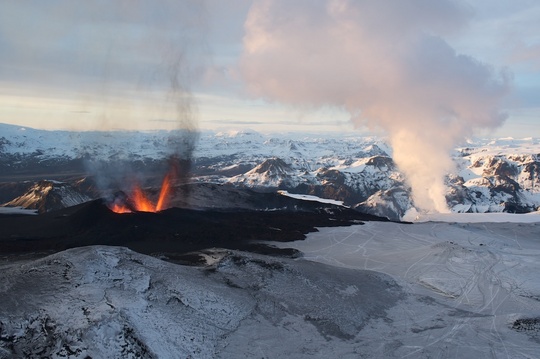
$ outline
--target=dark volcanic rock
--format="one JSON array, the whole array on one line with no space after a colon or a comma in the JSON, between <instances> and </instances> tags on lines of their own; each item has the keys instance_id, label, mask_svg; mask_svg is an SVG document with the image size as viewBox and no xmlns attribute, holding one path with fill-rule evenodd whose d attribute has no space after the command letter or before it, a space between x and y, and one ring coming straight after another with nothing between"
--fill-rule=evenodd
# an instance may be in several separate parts
<instances>
[{"instance_id":1,"label":"dark volcanic rock","mask_svg":"<svg viewBox=\"0 0 540 359\"><path fill-rule=\"evenodd\" d=\"M261 241L290 241L304 239L306 233L316 231L316 227L335 226L358 224L365 220L385 220L374 216L365 215L348 208L328 205L314 204L297 211L285 210L262 211L244 210L198 210L173 208L156 213L141 212L124 214L117 214L109 210L102 200L96 200L77 206L36 216L18 217L12 218L0 217L0 253L7 253L41 251L51 250L56 251L74 247L99 244L125 246L142 253L182 253L214 247L234 249L251 249L262 248L254 245Z\"/></svg>"}]
</instances>

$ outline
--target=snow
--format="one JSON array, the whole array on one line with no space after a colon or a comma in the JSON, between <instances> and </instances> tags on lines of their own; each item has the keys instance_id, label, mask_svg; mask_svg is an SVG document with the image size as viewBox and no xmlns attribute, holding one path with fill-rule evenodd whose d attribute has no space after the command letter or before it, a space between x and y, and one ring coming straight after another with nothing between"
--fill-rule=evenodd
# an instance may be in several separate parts
<instances>
[{"instance_id":1,"label":"snow","mask_svg":"<svg viewBox=\"0 0 540 359\"><path fill-rule=\"evenodd\" d=\"M17 334L17 326L27 326L33 322L49 327L49 332L55 332L48 340L52 342L52 348L47 348L47 343L40 344L39 340L42 335L38 326L32 347L20 350L34 351L43 350L52 356L60 356L62 346L78 354L70 357L139 357L141 352L147 356L164 358L196 356L200 358L211 358L215 349L211 345L217 338L238 325L238 321L252 310L252 301L243 293L236 291L225 293L227 286L217 281L204 279L204 273L191 267L175 271L175 266L150 257L138 255L126 249L109 247L93 247L76 249L3 271L1 280L5 287L0 295L3 299L2 322L6 324L2 329L4 333L13 330L15 336L21 335L21 340L33 335L27 331ZM20 320L10 322L5 316L8 312L11 316L22 315ZM28 280L29 286L20 280ZM15 297L8 293L19 293Z\"/></svg>"},{"instance_id":2,"label":"snow","mask_svg":"<svg viewBox=\"0 0 540 359\"><path fill-rule=\"evenodd\" d=\"M287 191L283 190L279 190L278 193L285 196L297 199L309 201L313 201L323 203L332 204L340 206L344 206L343 201L339 201L328 199L321 198L316 196L308 195L294 194L290 193Z\"/></svg>"},{"instance_id":3,"label":"snow","mask_svg":"<svg viewBox=\"0 0 540 359\"><path fill-rule=\"evenodd\" d=\"M357 226L320 229L300 242L272 244L302 250L304 257L297 260L278 259L238 252L213 250L203 254L209 267L199 268L179 266L121 248L107 247L77 248L38 260L13 261L1 259L0 281L0 358L18 356L9 352L16 349L19 357L183 357L206 358L250 357L282 358L347 357L424 358L537 358L540 347L540 211L527 214L496 213L511 195L506 192L491 193L500 178L494 175L494 163L505 163L517 173L514 179L522 189L517 194L522 202L536 209L540 204L540 187L536 175L523 169L538 160L540 139L472 139L466 146L455 150L456 175L463 177L462 186L476 196L474 202L457 201L448 213L419 213L411 208L402 218L414 224L371 222ZM391 149L378 137L345 136L263 135L249 130L202 134L194 152L195 158L223 158L220 169L233 169L241 163L256 166L268 158L279 158L291 167L278 173L252 171L236 177L237 182L280 186L285 178L291 185L329 179L323 175L327 169L340 171L347 186L360 190L375 189L363 203L373 206L394 206L393 212L412 207L405 189L388 193L405 182L397 170L367 163L374 156L391 156ZM0 124L0 154L35 155L38 159L91 157L95 159L163 159L171 151L167 139L179 133L160 131L153 132L75 133L64 131L41 131ZM303 200L343 205L342 201L280 191L284 195ZM66 205L77 204L82 199L59 188ZM0 207L0 213L36 214L32 211ZM520 319L530 324L523 330Z\"/></svg>"},{"instance_id":4,"label":"snow","mask_svg":"<svg viewBox=\"0 0 540 359\"><path fill-rule=\"evenodd\" d=\"M194 156L210 158L238 154L248 155L257 158L279 157L292 163L300 155L310 161L328 158L327 166L354 172L362 171L364 158L377 155L392 156L392 150L381 138L356 134L297 134L293 133L261 134L251 130L232 130L225 132L200 132ZM117 158L162 158L171 152L169 139L182 135L181 131L124 131L102 132L92 131L88 132L46 131L27 128L23 132L19 127L0 123L0 133L9 143L3 143L0 149L3 153L23 154L42 153L43 158L65 157L75 158L88 154L100 159ZM540 139L474 139L469 142L467 147L459 147L457 154L462 155L466 153L466 161L472 162L488 156L507 155L535 155L540 153ZM351 165L345 165L343 160L352 159ZM476 176L480 175L477 169L471 169Z\"/></svg>"},{"instance_id":5,"label":"snow","mask_svg":"<svg viewBox=\"0 0 540 359\"><path fill-rule=\"evenodd\" d=\"M178 131L152 131L142 132L134 131L88 132L49 131L31 129L21 132L18 127L0 123L0 139L5 138L9 142L0 146L0 152L15 154L26 154L41 153L42 158L54 158L59 157L78 158L88 154L95 160L120 159L139 159L143 158L160 159L167 157L171 152L169 139L183 134ZM251 130L232 130L225 132L216 132L207 131L200 134L194 154L196 158L206 157L210 158L235 155L249 156L254 159L280 157L290 163L295 163L297 159L304 158L310 159L331 156L332 166L340 158L350 157L362 150L369 151L376 147L382 150L389 148L382 140L374 137L343 135L335 134L331 135L279 134L261 134Z\"/></svg>"},{"instance_id":6,"label":"snow","mask_svg":"<svg viewBox=\"0 0 540 359\"><path fill-rule=\"evenodd\" d=\"M32 209L28 209L21 207L4 207L0 206L0 214L15 214L32 215L36 215L38 214L37 210Z\"/></svg>"},{"instance_id":7,"label":"snow","mask_svg":"<svg viewBox=\"0 0 540 359\"><path fill-rule=\"evenodd\" d=\"M305 261L300 262L226 250L220 261L214 267L200 268L175 265L119 247L96 246L72 249L38 260L23 263L13 262L3 265L0 275L0 336L0 356L5 357L61 357L80 358L90 357L125 358L221 358L242 357L289 358L331 357L335 354L353 355L362 351L362 341L355 338L369 322L385 317L385 313L399 301L402 291L389 277L381 274L330 267ZM376 299L363 293L377 293Z\"/></svg>"},{"instance_id":8,"label":"snow","mask_svg":"<svg viewBox=\"0 0 540 359\"><path fill-rule=\"evenodd\" d=\"M320 193L321 187L333 185L336 198L351 206L360 206L371 214L380 214L396 220L414 205L407 180L393 162L391 149L382 138L357 134L261 134L251 130L217 132L200 132L193 152L194 172L202 168L193 181L219 183L265 190L286 189L292 192ZM528 138L476 139L455 148L452 154L455 167L446 180L448 205L453 211L486 212L528 212L540 208L540 189L539 168L540 139ZM148 163L167 158L174 149L174 144L186 134L179 131L138 131L94 132L43 131L32 129L21 131L19 127L0 124L0 157L5 157L8 168L26 160L38 162L77 159L100 161L141 161ZM261 171L259 166L271 158L283 164L273 170ZM398 199L390 193L396 189L401 193Z\"/></svg>"},{"instance_id":9,"label":"snow","mask_svg":"<svg viewBox=\"0 0 540 359\"><path fill-rule=\"evenodd\" d=\"M349 165L347 165L345 160L341 161L339 165L329 168L332 170L339 170L343 172L355 173L359 173L363 172L366 168L366 162L370 159L368 158L364 158L359 160L358 160L353 163Z\"/></svg>"},{"instance_id":10,"label":"snow","mask_svg":"<svg viewBox=\"0 0 540 359\"><path fill-rule=\"evenodd\" d=\"M540 211L523 214L505 213L490 212L492 213L419 213L413 209L407 212L403 218L404 221L413 222L446 222L469 223L536 223L540 222Z\"/></svg>"},{"instance_id":11,"label":"snow","mask_svg":"<svg viewBox=\"0 0 540 359\"><path fill-rule=\"evenodd\" d=\"M53 184L60 185L64 185L67 183L60 181L48 179L44 179L44 181L49 182Z\"/></svg>"},{"instance_id":12,"label":"snow","mask_svg":"<svg viewBox=\"0 0 540 359\"><path fill-rule=\"evenodd\" d=\"M96 246L72 249L36 260L2 260L0 275L0 357L64 357L159 358L178 357L211 358L251 357L274 358L362 358L535 358L540 351L540 225L536 223L453 223L431 222L412 224L370 222L348 227L321 228L303 241L272 244L301 250L305 257L294 260L219 249L206 250L212 266L192 267L172 264L119 247Z\"/></svg>"},{"instance_id":13,"label":"snow","mask_svg":"<svg viewBox=\"0 0 540 359\"><path fill-rule=\"evenodd\" d=\"M306 260L355 269L372 270L390 275L408 291L410 297L425 298L425 306L419 306L406 300L389 312L389 323L379 322L371 326L371 337L374 342L378 336L388 338L386 345L396 344L396 348L389 351L388 357L445 357L452 358L477 357L510 358L534 358L540 351L539 333L540 329L540 279L537 275L540 271L540 225L536 223L438 223L429 222L414 224L380 223L371 222L361 226L333 228L320 228L319 232L309 234L307 240L291 243L280 243L279 247L291 247L302 251ZM515 331L516 321L528 317L532 323L530 331ZM434 308L436 302L444 303L447 309Z\"/></svg>"}]
</instances>

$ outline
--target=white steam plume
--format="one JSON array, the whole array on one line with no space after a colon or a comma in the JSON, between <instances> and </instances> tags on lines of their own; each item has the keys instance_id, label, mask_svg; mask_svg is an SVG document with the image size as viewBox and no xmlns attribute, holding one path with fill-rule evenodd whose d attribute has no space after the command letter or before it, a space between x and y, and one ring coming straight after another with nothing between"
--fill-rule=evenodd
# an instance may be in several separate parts
<instances>
[{"instance_id":1,"label":"white steam plume","mask_svg":"<svg viewBox=\"0 0 540 359\"><path fill-rule=\"evenodd\" d=\"M510 76L503 71L498 72L468 56L458 54L442 37L462 29L470 15L467 9L453 0L327 0L298 0L294 1L260 0L253 4L245 24L244 50L241 59L241 73L251 93L267 99L297 105L323 106L332 105L346 109L355 123L383 129L387 132L394 151L394 159L406 176L412 188L415 205L424 210L447 211L445 196L444 176L451 170L452 162L448 155L456 141L470 134L473 129L497 127L506 119L497 108L510 87Z\"/></svg>"}]
</instances>

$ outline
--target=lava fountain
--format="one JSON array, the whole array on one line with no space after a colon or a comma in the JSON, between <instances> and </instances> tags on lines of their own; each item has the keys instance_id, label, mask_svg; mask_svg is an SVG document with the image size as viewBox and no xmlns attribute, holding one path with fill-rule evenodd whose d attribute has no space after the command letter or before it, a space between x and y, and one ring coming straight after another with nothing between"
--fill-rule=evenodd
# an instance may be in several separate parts
<instances>
[{"instance_id":1,"label":"lava fountain","mask_svg":"<svg viewBox=\"0 0 540 359\"><path fill-rule=\"evenodd\" d=\"M172 194L172 188L171 184L174 179L174 170L171 170L163 179L158 199L156 203L151 200L139 185L135 185L132 189L130 195L124 198L116 197L113 203L108 206L113 212L120 213L145 212L157 212L167 208L169 200Z\"/></svg>"}]
</instances>

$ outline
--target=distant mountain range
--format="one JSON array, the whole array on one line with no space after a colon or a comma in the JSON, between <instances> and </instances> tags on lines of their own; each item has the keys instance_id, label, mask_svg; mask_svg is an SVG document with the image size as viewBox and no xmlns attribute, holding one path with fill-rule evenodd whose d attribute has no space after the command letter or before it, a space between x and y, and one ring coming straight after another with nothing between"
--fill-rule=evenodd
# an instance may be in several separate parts
<instances>
[{"instance_id":1,"label":"distant mountain range","mask_svg":"<svg viewBox=\"0 0 540 359\"><path fill-rule=\"evenodd\" d=\"M393 161L391 148L380 138L372 136L326 134L322 135L297 134L265 135L253 131L205 132L197 134L179 131L129 132L87 132L47 131L0 124L0 201L12 205L41 208L28 199L41 197L36 192L54 189L51 193L65 192L68 199L51 201L66 205L103 195L127 186L126 178L133 178L151 187L157 186L167 169L169 157L184 148L185 143L195 143L194 151L189 151L191 163L189 182L224 187L253 190L264 192L286 190L292 193L314 195L323 198L341 201L346 205L365 212L398 220L414 205L406 180ZM454 212L512 212L523 213L537 210L540 205L540 139L509 139L474 140L456 148L452 155L456 169L446 177L448 207ZM62 183L54 182L35 184L42 179L60 179ZM207 198L205 206L214 206ZM46 206L40 211L46 211L53 207ZM82 177L88 177L85 183L81 183Z\"/></svg>"}]
</instances>

